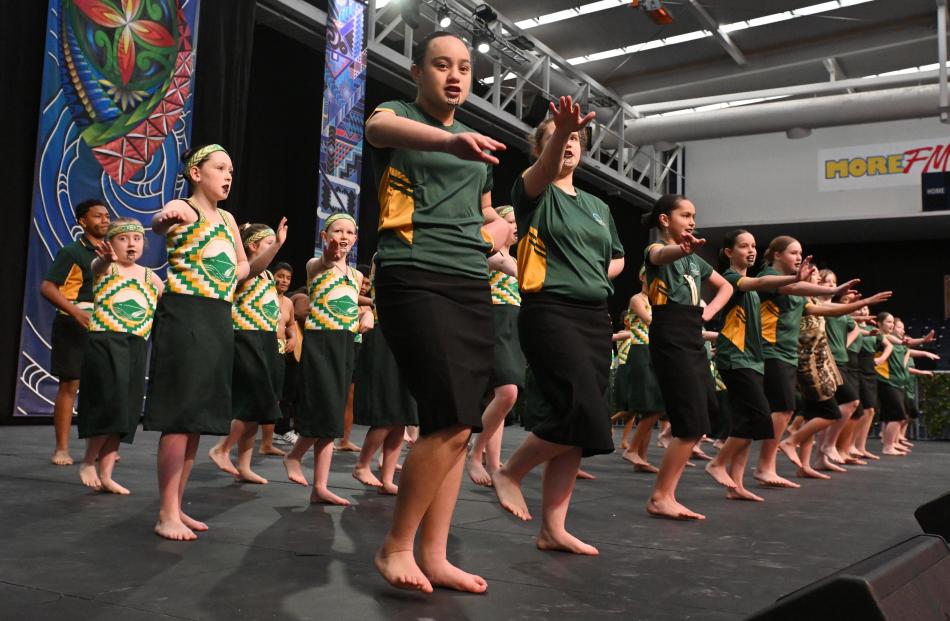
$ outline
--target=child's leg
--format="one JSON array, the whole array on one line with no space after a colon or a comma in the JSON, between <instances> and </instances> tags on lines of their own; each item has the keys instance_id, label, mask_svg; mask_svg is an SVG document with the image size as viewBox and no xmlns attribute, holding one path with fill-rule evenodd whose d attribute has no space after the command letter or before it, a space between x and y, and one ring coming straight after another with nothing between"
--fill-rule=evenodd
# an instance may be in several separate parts
<instances>
[{"instance_id":1,"label":"child's leg","mask_svg":"<svg viewBox=\"0 0 950 621\"><path fill-rule=\"evenodd\" d=\"M70 465L74 463L68 451L68 442L73 416L73 410L80 382L79 378L69 380L60 380L54 404L54 411L55 449L50 461L55 465Z\"/></svg>"},{"instance_id":2,"label":"child's leg","mask_svg":"<svg viewBox=\"0 0 950 621\"><path fill-rule=\"evenodd\" d=\"M627 451L631 450L632 445L631 441L628 439L633 429L633 426L635 422L635 417L631 412L623 411L614 416L625 420L620 446Z\"/></svg>"},{"instance_id":3,"label":"child's leg","mask_svg":"<svg viewBox=\"0 0 950 621\"><path fill-rule=\"evenodd\" d=\"M240 422L241 433L238 439L238 465L237 469L240 479L249 483L262 484L266 484L267 480L253 471L251 467L251 463L258 424L254 422Z\"/></svg>"},{"instance_id":4,"label":"child's leg","mask_svg":"<svg viewBox=\"0 0 950 621\"><path fill-rule=\"evenodd\" d=\"M831 426L825 431L823 440L819 449L821 453L827 456L831 461L839 463L844 461L848 458L848 454L841 454L837 449L837 440L853 414L858 404L857 400L852 402L839 405L839 410L841 414L841 418L833 422Z\"/></svg>"},{"instance_id":5,"label":"child's leg","mask_svg":"<svg viewBox=\"0 0 950 621\"><path fill-rule=\"evenodd\" d=\"M660 425L660 432L658 436L657 446L664 449L668 448L672 439L671 424L667 421L662 421Z\"/></svg>"},{"instance_id":6,"label":"child's leg","mask_svg":"<svg viewBox=\"0 0 950 621\"><path fill-rule=\"evenodd\" d=\"M582 452L580 448L574 447L549 460L546 464L542 479L542 525L537 541L537 548L544 550L558 550L577 554L594 555L600 554L596 548L583 542L566 531L566 517L575 483Z\"/></svg>"},{"instance_id":7,"label":"child's leg","mask_svg":"<svg viewBox=\"0 0 950 621\"><path fill-rule=\"evenodd\" d=\"M496 471L492 477L494 487L499 500L503 507L522 520L532 520L521 490L521 483L524 477L536 466L575 448L569 445L560 444L549 442L529 433L523 443L509 458L503 467Z\"/></svg>"},{"instance_id":8,"label":"child's leg","mask_svg":"<svg viewBox=\"0 0 950 621\"><path fill-rule=\"evenodd\" d=\"M884 422L884 430L882 434L883 446L882 452L887 455L906 455L906 450L899 446L898 441L900 430L900 423L896 421Z\"/></svg>"},{"instance_id":9,"label":"child's leg","mask_svg":"<svg viewBox=\"0 0 950 621\"><path fill-rule=\"evenodd\" d=\"M87 438L84 457L79 469L80 478L83 484L98 491L102 488L102 483L97 471L97 459L102 448L109 436L107 435L100 435Z\"/></svg>"},{"instance_id":10,"label":"child's leg","mask_svg":"<svg viewBox=\"0 0 950 621\"><path fill-rule=\"evenodd\" d=\"M677 438L673 437L667 448L662 461L654 488L647 506L647 512L651 515L676 519L706 519L703 515L690 510L676 500L675 493L678 483L695 444L699 441L699 437L689 438Z\"/></svg>"},{"instance_id":11,"label":"child's leg","mask_svg":"<svg viewBox=\"0 0 950 621\"><path fill-rule=\"evenodd\" d=\"M357 463L353 468L352 476L365 485L376 487L382 486L382 482L374 475L371 469L371 463L374 455L383 445L392 427L371 427L365 436L364 440Z\"/></svg>"},{"instance_id":12,"label":"child's leg","mask_svg":"<svg viewBox=\"0 0 950 621\"><path fill-rule=\"evenodd\" d=\"M415 536L423 519L437 495L441 496L443 485L450 479L449 474L457 466L459 478L464 464L465 450L472 428L461 425L455 425L417 439L404 464L400 480L400 488L395 505L392 524L381 547L377 552L374 560L378 570L391 585L409 590L432 591L432 585L417 565L413 552ZM459 483L456 478L455 489L456 495Z\"/></svg>"},{"instance_id":13,"label":"child's leg","mask_svg":"<svg viewBox=\"0 0 950 621\"><path fill-rule=\"evenodd\" d=\"M504 425L502 425L497 432L493 434L485 450L485 467L489 474L493 473L501 467L501 452L504 433Z\"/></svg>"},{"instance_id":14,"label":"child's leg","mask_svg":"<svg viewBox=\"0 0 950 621\"><path fill-rule=\"evenodd\" d=\"M160 497L160 508L159 517L155 527L156 534L172 540L193 540L197 538L194 532L184 524L181 518L181 488L183 468L189 442L189 434L168 433L161 436L158 451L158 478Z\"/></svg>"},{"instance_id":15,"label":"child's leg","mask_svg":"<svg viewBox=\"0 0 950 621\"><path fill-rule=\"evenodd\" d=\"M641 419L636 428L632 442L635 451L645 471L657 473L657 468L648 463L647 457L647 453L654 426L659 419L660 413L658 413L644 415Z\"/></svg>"},{"instance_id":16,"label":"child's leg","mask_svg":"<svg viewBox=\"0 0 950 621\"><path fill-rule=\"evenodd\" d=\"M486 408L482 416L483 431L477 436L467 462L467 471L472 481L478 485L491 485L491 476L482 464L482 457L494 435L502 433L505 418L517 400L518 392L517 385L504 385L495 388L493 398Z\"/></svg>"},{"instance_id":17,"label":"child's leg","mask_svg":"<svg viewBox=\"0 0 950 621\"><path fill-rule=\"evenodd\" d=\"M264 455L284 456L285 452L273 446L273 440L275 429L275 424L273 423L260 425L261 431L261 444L259 450L259 454Z\"/></svg>"},{"instance_id":18,"label":"child's leg","mask_svg":"<svg viewBox=\"0 0 950 621\"><path fill-rule=\"evenodd\" d=\"M328 486L328 478L334 450L332 438L317 438L314 444L314 481L310 499L311 503L324 503L345 506L350 506L349 501L329 491Z\"/></svg>"},{"instance_id":19,"label":"child's leg","mask_svg":"<svg viewBox=\"0 0 950 621\"><path fill-rule=\"evenodd\" d=\"M775 412L771 414L773 425L773 439L763 440L760 447L758 463L752 475L764 485L774 487L797 488L801 486L778 475L776 467L778 446L792 415L791 411L785 412Z\"/></svg>"},{"instance_id":20,"label":"child's leg","mask_svg":"<svg viewBox=\"0 0 950 621\"><path fill-rule=\"evenodd\" d=\"M751 444L751 440L729 436L722 448L714 458L706 464L705 471L719 484L730 489L738 488L738 483L733 480L730 473L733 469L734 465L734 461L739 453L743 451L747 452Z\"/></svg>"},{"instance_id":21,"label":"child's leg","mask_svg":"<svg viewBox=\"0 0 950 621\"><path fill-rule=\"evenodd\" d=\"M487 589L487 582L480 576L466 572L450 563L447 558L447 543L452 516L455 508L465 462L464 448L458 454L444 479L440 488L422 518L418 566L431 585L465 592L482 593Z\"/></svg>"},{"instance_id":22,"label":"child's leg","mask_svg":"<svg viewBox=\"0 0 950 621\"><path fill-rule=\"evenodd\" d=\"M230 451L232 447L242 436L245 430L245 424L241 421L235 419L231 421L230 432L227 436L222 437L208 452L208 456L215 465L221 470L236 477L240 476L238 471L233 464L230 458Z\"/></svg>"},{"instance_id":23,"label":"child's leg","mask_svg":"<svg viewBox=\"0 0 950 621\"><path fill-rule=\"evenodd\" d=\"M398 493L398 488L394 483L394 476L401 450L403 440L404 426L395 426L389 428L383 444L382 452L383 460L381 471L381 478L382 486L378 489L379 493L394 495Z\"/></svg>"},{"instance_id":24,"label":"child's leg","mask_svg":"<svg viewBox=\"0 0 950 621\"><path fill-rule=\"evenodd\" d=\"M742 440L743 445L734 454L729 471L730 478L735 482L736 487L727 491L727 499L745 500L763 502L763 498L751 492L744 487L744 476L751 451L752 440Z\"/></svg>"},{"instance_id":25,"label":"child's leg","mask_svg":"<svg viewBox=\"0 0 950 621\"><path fill-rule=\"evenodd\" d=\"M112 475L118 456L118 449L120 442L120 437L118 433L108 435L99 452L98 461L99 477L101 481L103 491L107 491L116 494L127 495L131 492L128 489L114 481Z\"/></svg>"},{"instance_id":26,"label":"child's leg","mask_svg":"<svg viewBox=\"0 0 950 621\"><path fill-rule=\"evenodd\" d=\"M344 412L344 426L343 437L336 443L335 449L344 452L357 452L361 450L359 446L350 441L350 437L352 429L353 423L354 392L355 388L351 383L348 390L347 400Z\"/></svg>"},{"instance_id":27,"label":"child's leg","mask_svg":"<svg viewBox=\"0 0 950 621\"><path fill-rule=\"evenodd\" d=\"M316 438L299 436L290 452L284 456L283 461L289 480L304 486L309 486L302 469L302 458L314 444Z\"/></svg>"},{"instance_id":28,"label":"child's leg","mask_svg":"<svg viewBox=\"0 0 950 621\"><path fill-rule=\"evenodd\" d=\"M185 489L193 467L200 441L200 434L196 433L191 433L188 437L179 488L179 508L183 507L183 497ZM180 516L182 521L186 526L194 531L202 532L208 530L207 524L192 518L180 508Z\"/></svg>"},{"instance_id":29,"label":"child's leg","mask_svg":"<svg viewBox=\"0 0 950 621\"><path fill-rule=\"evenodd\" d=\"M869 458L875 460L880 460L879 456L869 452L866 447L867 440L874 422L875 412L875 408L868 408L864 410L864 415L861 420L861 424L856 431L856 447L861 452L863 457Z\"/></svg>"}]
</instances>

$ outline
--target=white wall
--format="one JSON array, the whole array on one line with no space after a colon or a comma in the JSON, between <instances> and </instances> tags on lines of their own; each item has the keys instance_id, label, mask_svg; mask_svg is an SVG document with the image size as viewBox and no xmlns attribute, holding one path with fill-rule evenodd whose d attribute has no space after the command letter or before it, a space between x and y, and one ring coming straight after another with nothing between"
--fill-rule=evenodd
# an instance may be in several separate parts
<instances>
[{"instance_id":1,"label":"white wall","mask_svg":"<svg viewBox=\"0 0 950 621\"><path fill-rule=\"evenodd\" d=\"M686 194L697 204L700 228L710 228L812 221L816 222L876 218L912 217L925 225L929 216L946 216L946 212L921 213L920 169L925 165L917 162L912 185L892 187L869 187L836 191L819 191L820 151L852 146L897 143L920 140L933 144L950 145L950 126L941 124L937 118L814 130L811 136L797 140L788 139L784 133L709 140L686 143ZM869 180L867 185L881 185L883 179Z\"/></svg>"}]
</instances>

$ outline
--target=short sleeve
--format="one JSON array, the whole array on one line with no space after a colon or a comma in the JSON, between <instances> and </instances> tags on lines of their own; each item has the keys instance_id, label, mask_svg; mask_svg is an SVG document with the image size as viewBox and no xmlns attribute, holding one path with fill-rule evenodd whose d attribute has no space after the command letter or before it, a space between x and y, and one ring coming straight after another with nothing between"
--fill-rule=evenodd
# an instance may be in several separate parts
<instances>
[{"instance_id":1,"label":"short sleeve","mask_svg":"<svg viewBox=\"0 0 950 621\"><path fill-rule=\"evenodd\" d=\"M408 117L408 107L406 103L398 100L392 100L378 105L373 112L374 116L377 112L384 111L390 111L401 117Z\"/></svg>"},{"instance_id":2,"label":"short sleeve","mask_svg":"<svg viewBox=\"0 0 950 621\"><path fill-rule=\"evenodd\" d=\"M45 280L49 281L58 286L63 285L76 262L72 252L70 252L70 247L66 246L59 251L55 257L46 275Z\"/></svg>"},{"instance_id":3,"label":"short sleeve","mask_svg":"<svg viewBox=\"0 0 950 621\"><path fill-rule=\"evenodd\" d=\"M613 217L608 208L607 211L608 225L611 241L611 258L614 259L625 257L625 251L623 246L620 241Z\"/></svg>"},{"instance_id":4,"label":"short sleeve","mask_svg":"<svg viewBox=\"0 0 950 621\"><path fill-rule=\"evenodd\" d=\"M527 211L535 209L541 201L545 194L551 190L549 185L539 196L533 199L528 199L525 195L523 173L516 178L511 193L511 198L512 204L516 211Z\"/></svg>"},{"instance_id":5,"label":"short sleeve","mask_svg":"<svg viewBox=\"0 0 950 621\"><path fill-rule=\"evenodd\" d=\"M732 269L728 269L722 274L725 280L736 289L738 288L738 284L744 277L734 270Z\"/></svg>"},{"instance_id":6,"label":"short sleeve","mask_svg":"<svg viewBox=\"0 0 950 621\"><path fill-rule=\"evenodd\" d=\"M700 273L702 280L706 280L710 277L714 270L710 264L700 257L696 256L696 258L699 264Z\"/></svg>"},{"instance_id":7,"label":"short sleeve","mask_svg":"<svg viewBox=\"0 0 950 621\"><path fill-rule=\"evenodd\" d=\"M847 331L851 331L855 328L856 324L855 320L850 316L846 316L846 323Z\"/></svg>"},{"instance_id":8,"label":"short sleeve","mask_svg":"<svg viewBox=\"0 0 950 621\"><path fill-rule=\"evenodd\" d=\"M658 246L662 248L663 244L658 243L654 243L647 246L644 251L644 265L648 265L651 266L656 267L650 260L650 253L653 248Z\"/></svg>"},{"instance_id":9,"label":"short sleeve","mask_svg":"<svg viewBox=\"0 0 950 621\"><path fill-rule=\"evenodd\" d=\"M494 186L493 177L493 166L490 164L486 164L487 172L485 183L482 189L482 194L484 194L492 191Z\"/></svg>"}]
</instances>

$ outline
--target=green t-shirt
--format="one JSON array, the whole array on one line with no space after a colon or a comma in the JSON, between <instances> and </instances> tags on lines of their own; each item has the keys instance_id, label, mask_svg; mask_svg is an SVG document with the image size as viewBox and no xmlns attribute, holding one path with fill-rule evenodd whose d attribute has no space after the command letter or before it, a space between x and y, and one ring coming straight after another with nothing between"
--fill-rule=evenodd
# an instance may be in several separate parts
<instances>
[{"instance_id":1,"label":"green t-shirt","mask_svg":"<svg viewBox=\"0 0 950 621\"><path fill-rule=\"evenodd\" d=\"M859 353L861 350L864 338L864 335L859 332L857 336L851 344L847 346L847 351L853 353Z\"/></svg>"},{"instance_id":2,"label":"green t-shirt","mask_svg":"<svg viewBox=\"0 0 950 621\"><path fill-rule=\"evenodd\" d=\"M52 282L68 300L87 310L92 308L94 299L93 294L93 276L91 266L92 262L96 257L94 246L82 235L73 243L63 246L56 255L46 275L45 280Z\"/></svg>"},{"instance_id":3,"label":"green t-shirt","mask_svg":"<svg viewBox=\"0 0 950 621\"><path fill-rule=\"evenodd\" d=\"M463 160L445 152L371 148L377 178L380 209L379 222L378 257L380 266L403 265L430 271L482 279L488 278L487 255L492 245L483 233L482 195L492 190L491 165ZM378 105L377 110L389 110L399 116L432 126L454 134L474 131L456 120L448 127L427 115L414 103L391 101Z\"/></svg>"},{"instance_id":4,"label":"green t-shirt","mask_svg":"<svg viewBox=\"0 0 950 621\"><path fill-rule=\"evenodd\" d=\"M917 376L911 373L911 369L916 368L916 365L913 357L910 357L907 362L906 394L908 398L912 400L916 399L917 393Z\"/></svg>"},{"instance_id":5,"label":"green t-shirt","mask_svg":"<svg viewBox=\"0 0 950 621\"><path fill-rule=\"evenodd\" d=\"M602 301L613 292L613 286L607 275L610 260L625 256L608 206L601 200L579 189L573 197L551 183L536 199L525 198L523 177L519 176L513 186L511 195L519 231L518 264L519 287L524 294L542 291L582 301Z\"/></svg>"},{"instance_id":6,"label":"green t-shirt","mask_svg":"<svg viewBox=\"0 0 950 621\"><path fill-rule=\"evenodd\" d=\"M894 344L892 351L888 358L875 368L880 380L902 390L906 389L907 380L909 373L904 360L909 348L903 344Z\"/></svg>"},{"instance_id":7,"label":"green t-shirt","mask_svg":"<svg viewBox=\"0 0 950 621\"><path fill-rule=\"evenodd\" d=\"M883 337L879 334L864 336L862 334L861 352L867 354L875 354L883 348Z\"/></svg>"},{"instance_id":8,"label":"green t-shirt","mask_svg":"<svg viewBox=\"0 0 950 621\"><path fill-rule=\"evenodd\" d=\"M847 364L848 359L847 336L854 327L855 323L854 319L848 316L829 317L825 317L825 329L828 340L835 362L840 365Z\"/></svg>"},{"instance_id":9,"label":"green t-shirt","mask_svg":"<svg viewBox=\"0 0 950 621\"><path fill-rule=\"evenodd\" d=\"M782 294L777 290L762 291L760 296L761 330L763 345L763 355L765 359L773 359L797 366L798 360L798 343L800 331L800 323L807 300L802 296ZM768 265L759 273L759 277L774 275L779 276L785 275Z\"/></svg>"},{"instance_id":10,"label":"green t-shirt","mask_svg":"<svg viewBox=\"0 0 950 621\"><path fill-rule=\"evenodd\" d=\"M708 278L714 270L705 260L693 254L682 257L669 264L657 266L650 261L649 255L651 248L665 244L655 243L649 245L644 252L644 263L649 302L654 306L670 303L683 305L698 306L701 300L702 281Z\"/></svg>"},{"instance_id":11,"label":"green t-shirt","mask_svg":"<svg viewBox=\"0 0 950 621\"><path fill-rule=\"evenodd\" d=\"M738 284L744 277L730 267L723 273L723 277L734 287L734 293L722 310L723 324L716 341L716 364L719 369L750 369L764 374L764 366L762 350L759 295L756 291L739 291Z\"/></svg>"}]
</instances>

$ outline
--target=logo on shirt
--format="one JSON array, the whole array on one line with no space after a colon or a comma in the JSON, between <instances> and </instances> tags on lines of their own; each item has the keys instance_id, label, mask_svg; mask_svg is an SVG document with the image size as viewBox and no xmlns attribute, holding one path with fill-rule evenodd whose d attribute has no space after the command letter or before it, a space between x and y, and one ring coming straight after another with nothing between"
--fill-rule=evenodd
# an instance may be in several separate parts
<instances>
[{"instance_id":1,"label":"logo on shirt","mask_svg":"<svg viewBox=\"0 0 950 621\"><path fill-rule=\"evenodd\" d=\"M591 214L593 215L592 216L593 220L602 226L606 226L606 223L603 218L599 213L595 212Z\"/></svg>"}]
</instances>

